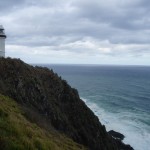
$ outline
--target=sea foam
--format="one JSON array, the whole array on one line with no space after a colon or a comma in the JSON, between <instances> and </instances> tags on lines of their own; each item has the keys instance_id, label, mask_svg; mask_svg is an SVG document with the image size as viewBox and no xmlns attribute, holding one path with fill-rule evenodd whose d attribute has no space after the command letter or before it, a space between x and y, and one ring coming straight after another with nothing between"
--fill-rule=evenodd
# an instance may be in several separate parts
<instances>
[{"instance_id":1,"label":"sea foam","mask_svg":"<svg viewBox=\"0 0 150 150\"><path fill-rule=\"evenodd\" d=\"M124 134L125 138L123 141L124 143L129 144L136 150L150 150L150 132L146 131L144 125L139 123L138 121L133 119L132 116L132 114L128 112L114 114L108 112L102 108L97 104L85 98L81 98L86 104L95 114L99 119L102 124L106 126L106 130L108 131L110 130L114 130L123 134Z\"/></svg>"}]
</instances>

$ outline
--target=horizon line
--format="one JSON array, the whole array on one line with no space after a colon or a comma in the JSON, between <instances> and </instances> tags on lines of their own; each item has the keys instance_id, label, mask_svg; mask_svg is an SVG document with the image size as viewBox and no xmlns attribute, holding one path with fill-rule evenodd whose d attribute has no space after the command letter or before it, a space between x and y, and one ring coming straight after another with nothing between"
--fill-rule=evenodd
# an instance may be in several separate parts
<instances>
[{"instance_id":1,"label":"horizon line","mask_svg":"<svg viewBox=\"0 0 150 150\"><path fill-rule=\"evenodd\" d=\"M62 66L60 65L65 66L63 65L70 66L116 66L131 67L150 67L150 65L141 65L137 64L139 65L127 64L84 64L80 63L82 64L68 63L30 63L28 64L35 65L58 65Z\"/></svg>"}]
</instances>

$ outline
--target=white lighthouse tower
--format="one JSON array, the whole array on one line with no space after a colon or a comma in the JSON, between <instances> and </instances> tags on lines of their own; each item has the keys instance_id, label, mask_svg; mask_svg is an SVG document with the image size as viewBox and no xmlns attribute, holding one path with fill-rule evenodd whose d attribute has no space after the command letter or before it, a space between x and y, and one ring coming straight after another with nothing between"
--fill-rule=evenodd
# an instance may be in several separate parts
<instances>
[{"instance_id":1,"label":"white lighthouse tower","mask_svg":"<svg viewBox=\"0 0 150 150\"><path fill-rule=\"evenodd\" d=\"M5 57L5 41L6 37L3 26L1 24L0 27L0 57Z\"/></svg>"}]
</instances>

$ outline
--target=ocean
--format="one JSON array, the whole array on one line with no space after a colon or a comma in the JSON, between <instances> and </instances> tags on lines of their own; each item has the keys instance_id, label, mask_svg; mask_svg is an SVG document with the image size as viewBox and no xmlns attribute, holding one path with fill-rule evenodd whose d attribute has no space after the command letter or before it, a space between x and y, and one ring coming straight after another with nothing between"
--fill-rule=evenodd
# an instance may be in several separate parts
<instances>
[{"instance_id":1,"label":"ocean","mask_svg":"<svg viewBox=\"0 0 150 150\"><path fill-rule=\"evenodd\" d=\"M123 142L129 144L136 150L150 150L150 67L138 66L117 66L95 65L43 65L54 70L60 76L68 82L72 87L77 89L81 98L87 105L98 117L101 123L105 125L107 130L114 130L119 132L125 135Z\"/></svg>"}]
</instances>

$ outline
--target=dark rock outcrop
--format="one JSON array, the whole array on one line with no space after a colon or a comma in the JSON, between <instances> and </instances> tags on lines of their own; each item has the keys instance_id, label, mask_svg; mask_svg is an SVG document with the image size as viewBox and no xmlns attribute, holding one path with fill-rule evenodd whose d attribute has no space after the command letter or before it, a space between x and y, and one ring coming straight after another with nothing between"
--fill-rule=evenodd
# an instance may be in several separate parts
<instances>
[{"instance_id":1,"label":"dark rock outcrop","mask_svg":"<svg viewBox=\"0 0 150 150\"><path fill-rule=\"evenodd\" d=\"M129 145L124 144L121 140L117 139L116 138L116 142L120 150L135 150Z\"/></svg>"},{"instance_id":2,"label":"dark rock outcrop","mask_svg":"<svg viewBox=\"0 0 150 150\"><path fill-rule=\"evenodd\" d=\"M125 136L122 134L113 130L110 130L108 133L113 137L117 139L123 140Z\"/></svg>"},{"instance_id":3,"label":"dark rock outcrop","mask_svg":"<svg viewBox=\"0 0 150 150\"><path fill-rule=\"evenodd\" d=\"M46 119L48 125L54 127L58 131L66 135L74 140L74 141L84 145L92 150L128 150L132 149L119 141L111 137L106 131L105 126L101 125L98 118L94 114L85 104L80 98L78 94L77 90L70 87L65 80L63 80L56 74L53 71L46 68L38 67L34 67L24 63L20 60L8 58L0 58L0 93L8 96L16 100L23 107L33 111L37 112L42 115L42 117ZM27 114L30 118L34 113L30 114L29 110ZM36 115L31 117L34 118Z\"/></svg>"}]
</instances>

